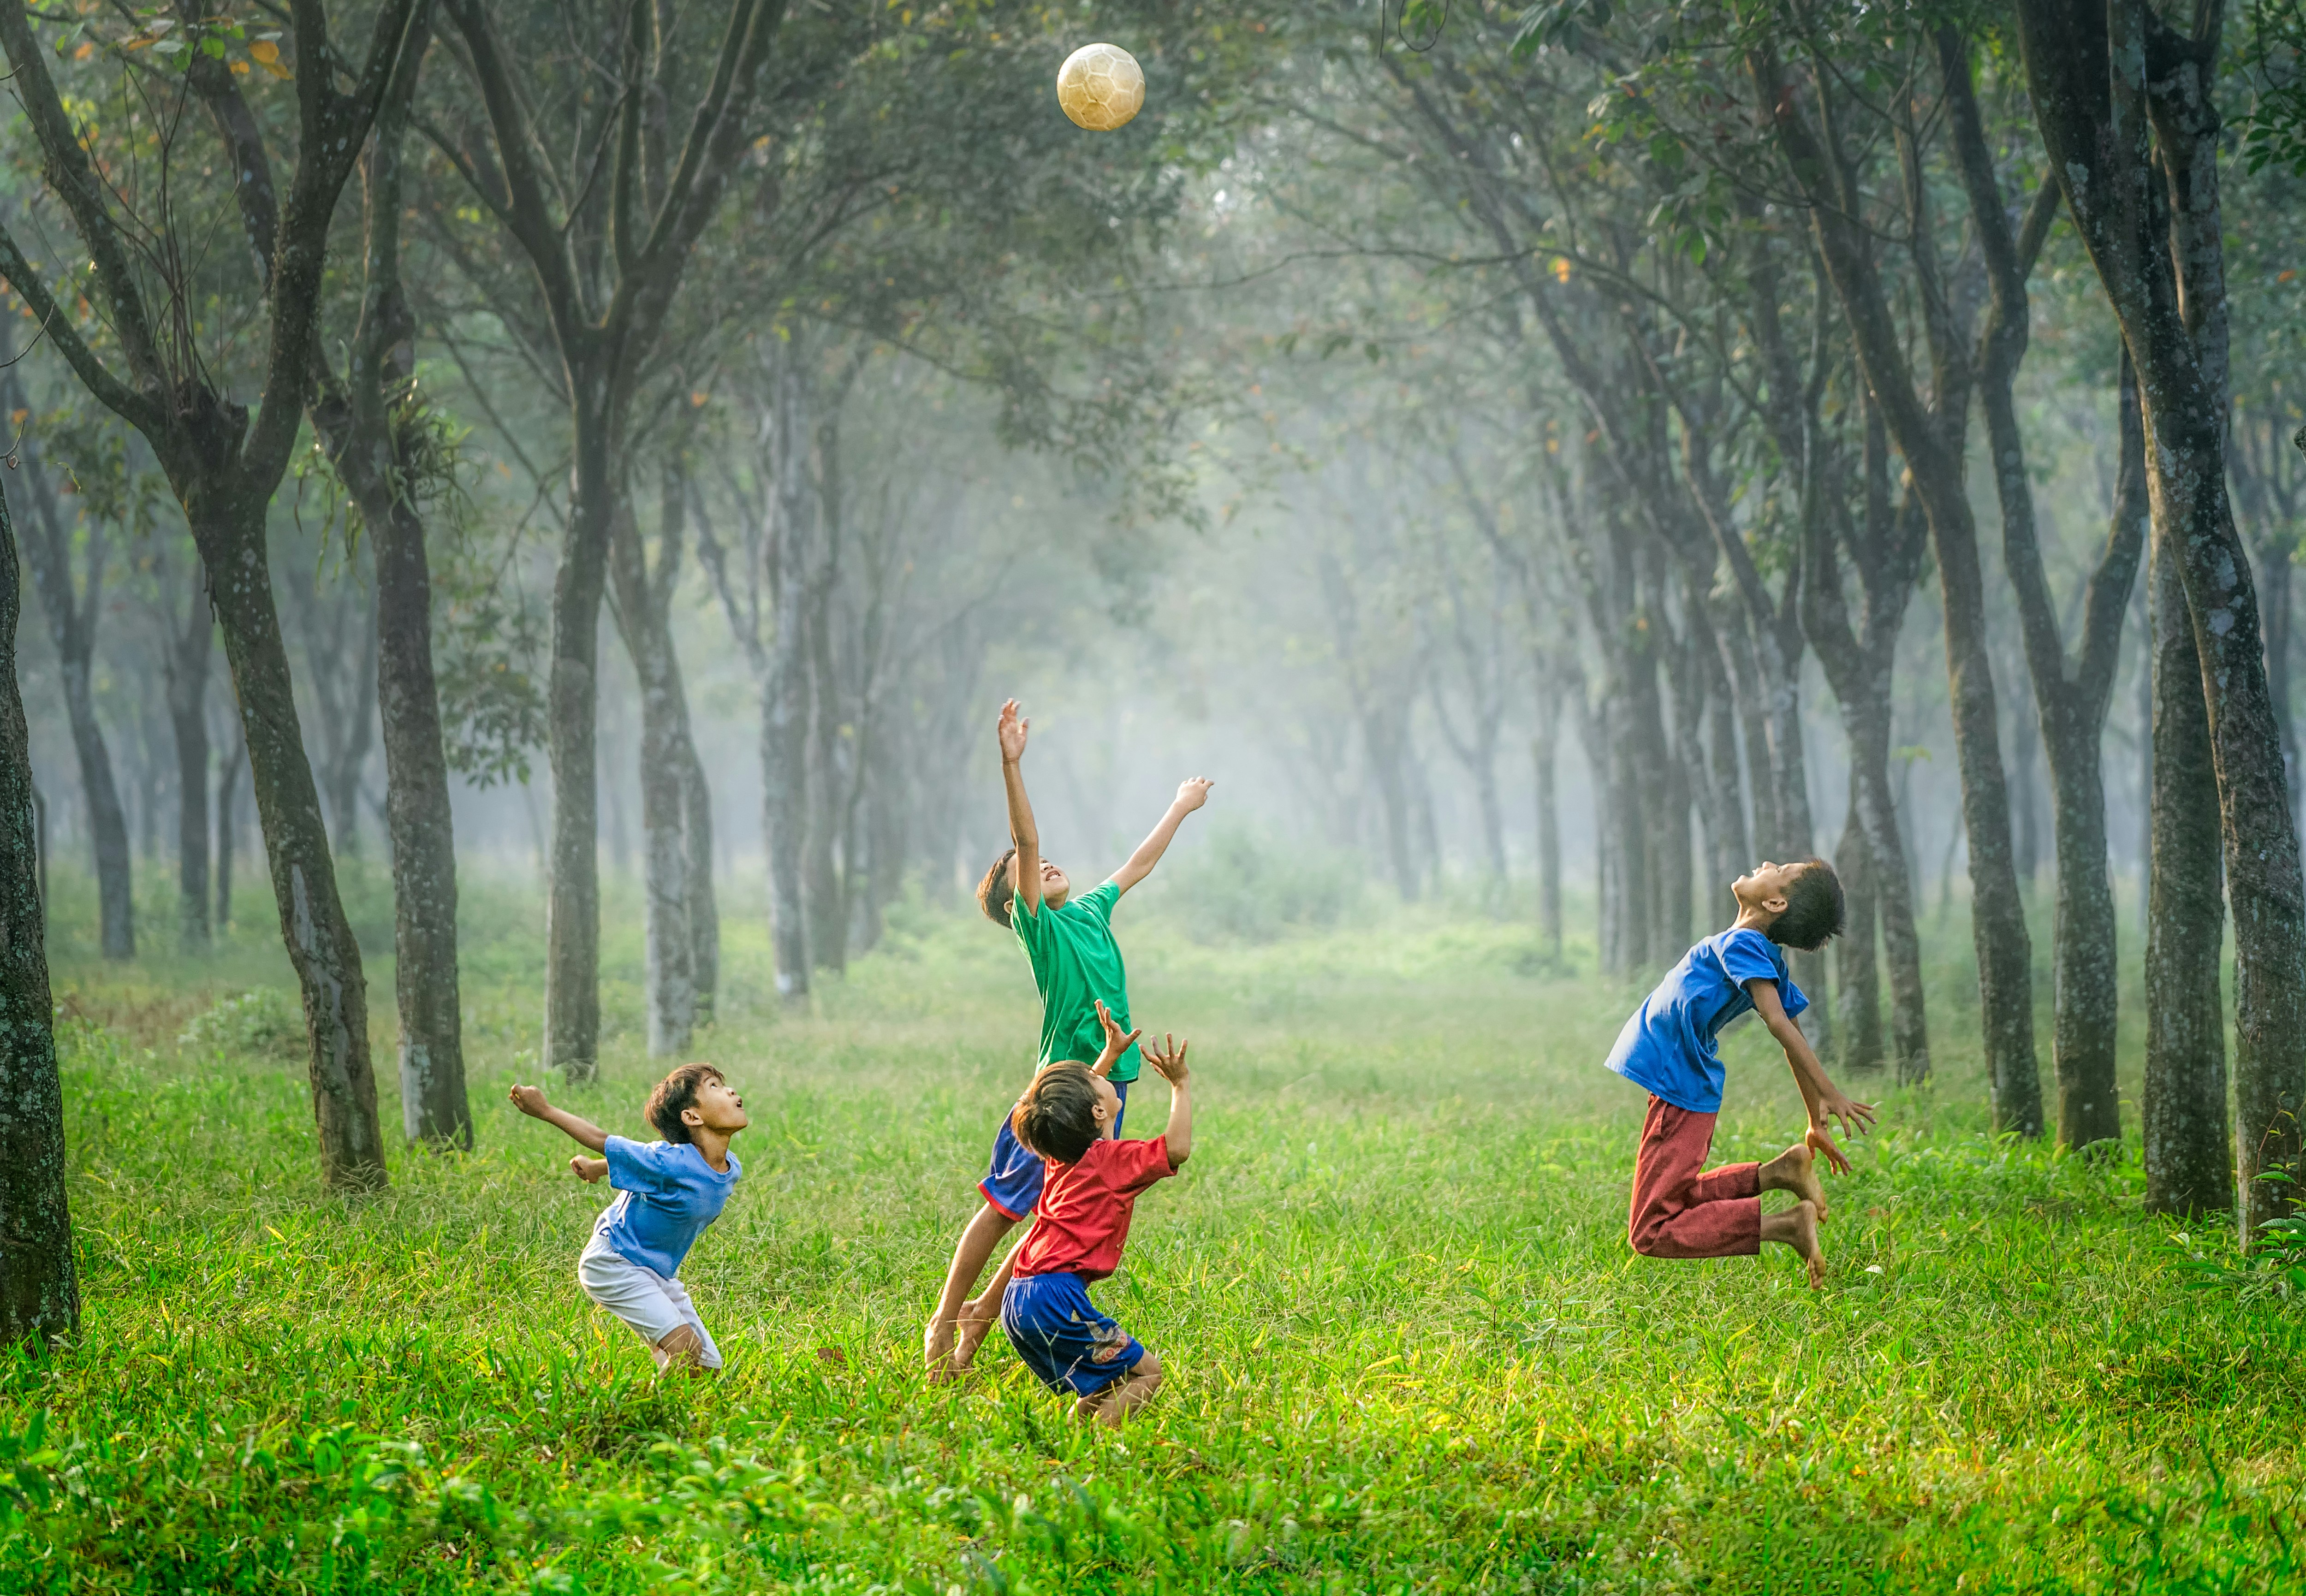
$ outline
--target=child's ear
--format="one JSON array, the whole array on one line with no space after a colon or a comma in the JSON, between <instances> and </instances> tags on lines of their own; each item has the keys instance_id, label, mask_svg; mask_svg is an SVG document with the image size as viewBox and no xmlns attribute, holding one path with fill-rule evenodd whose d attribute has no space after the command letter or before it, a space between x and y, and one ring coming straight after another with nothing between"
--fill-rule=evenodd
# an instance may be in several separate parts
<instances>
[{"instance_id":1,"label":"child's ear","mask_svg":"<svg viewBox=\"0 0 2306 1596\"><path fill-rule=\"evenodd\" d=\"M704 1123L700 1111L693 1106L682 1109L679 1116L682 1123L692 1128L702 1128Z\"/></svg>"}]
</instances>

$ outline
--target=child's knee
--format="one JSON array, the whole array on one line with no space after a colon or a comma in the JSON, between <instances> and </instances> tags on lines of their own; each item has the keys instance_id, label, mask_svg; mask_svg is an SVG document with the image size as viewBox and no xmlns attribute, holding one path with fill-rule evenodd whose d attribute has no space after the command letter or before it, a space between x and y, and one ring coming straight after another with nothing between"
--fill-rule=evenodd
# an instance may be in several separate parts
<instances>
[{"instance_id":1,"label":"child's knee","mask_svg":"<svg viewBox=\"0 0 2306 1596\"><path fill-rule=\"evenodd\" d=\"M1661 1257L1660 1245L1666 1219L1663 1214L1646 1212L1634 1218L1628 1227L1628 1242L1633 1250L1644 1257Z\"/></svg>"},{"instance_id":2,"label":"child's knee","mask_svg":"<svg viewBox=\"0 0 2306 1596\"><path fill-rule=\"evenodd\" d=\"M1157 1355L1149 1349L1144 1349L1141 1357L1129 1370L1127 1378L1132 1380L1147 1381L1157 1386L1164 1377L1164 1370Z\"/></svg>"}]
</instances>

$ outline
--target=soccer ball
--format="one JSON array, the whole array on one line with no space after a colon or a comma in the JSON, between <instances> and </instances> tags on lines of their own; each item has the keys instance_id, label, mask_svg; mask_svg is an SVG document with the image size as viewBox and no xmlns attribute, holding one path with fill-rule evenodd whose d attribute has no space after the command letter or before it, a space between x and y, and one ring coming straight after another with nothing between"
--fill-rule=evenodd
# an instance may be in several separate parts
<instances>
[{"instance_id":1,"label":"soccer ball","mask_svg":"<svg viewBox=\"0 0 2306 1596\"><path fill-rule=\"evenodd\" d=\"M1064 113L1077 126L1092 131L1113 131L1129 122L1140 110L1144 98L1144 79L1138 63L1128 52L1107 43L1092 43L1075 51L1065 60L1057 75L1057 96Z\"/></svg>"}]
</instances>

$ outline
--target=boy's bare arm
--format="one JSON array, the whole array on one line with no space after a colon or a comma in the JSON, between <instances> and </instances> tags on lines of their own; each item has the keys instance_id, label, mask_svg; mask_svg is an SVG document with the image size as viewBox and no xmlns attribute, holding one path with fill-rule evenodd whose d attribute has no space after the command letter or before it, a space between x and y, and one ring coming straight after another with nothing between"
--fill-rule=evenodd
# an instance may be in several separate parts
<instances>
[{"instance_id":1,"label":"boy's bare arm","mask_svg":"<svg viewBox=\"0 0 2306 1596\"><path fill-rule=\"evenodd\" d=\"M1827 1133L1831 1122L1838 1121L1846 1133L1866 1133L1875 1118L1874 1105L1854 1101L1832 1083L1792 1018L1786 1013L1773 982L1757 978L1746 984L1756 1011L1786 1054L1798 1088L1805 1100L1813 1132L1823 1145L1818 1148L1838 1169L1847 1170L1847 1163Z\"/></svg>"},{"instance_id":2,"label":"boy's bare arm","mask_svg":"<svg viewBox=\"0 0 2306 1596\"><path fill-rule=\"evenodd\" d=\"M1189 1043L1180 1044L1171 1036L1165 1036L1163 1047L1146 1046L1142 1057L1172 1086L1171 1111L1164 1134L1168 1159L1173 1172L1189 1158L1192 1143L1192 1117L1189 1090L1189 1072L1185 1061Z\"/></svg>"},{"instance_id":3,"label":"boy's bare arm","mask_svg":"<svg viewBox=\"0 0 2306 1596\"><path fill-rule=\"evenodd\" d=\"M1043 899L1037 827L1021 774L1021 759L1028 738L1030 721L1021 719L1015 699L1005 701L997 725L1006 803L1014 853L1015 897L1023 900L1029 911L1038 915Z\"/></svg>"},{"instance_id":4,"label":"boy's bare arm","mask_svg":"<svg viewBox=\"0 0 2306 1596\"><path fill-rule=\"evenodd\" d=\"M1193 777L1181 784L1176 796L1161 820L1111 878L1123 894L1144 879L1160 860L1185 815L1202 807L1214 782L1209 778Z\"/></svg>"},{"instance_id":5,"label":"boy's bare arm","mask_svg":"<svg viewBox=\"0 0 2306 1596\"><path fill-rule=\"evenodd\" d=\"M542 1088L516 1084L509 1091L510 1102L523 1113L555 1125L594 1153L603 1153L607 1133L589 1121L550 1105Z\"/></svg>"}]
</instances>

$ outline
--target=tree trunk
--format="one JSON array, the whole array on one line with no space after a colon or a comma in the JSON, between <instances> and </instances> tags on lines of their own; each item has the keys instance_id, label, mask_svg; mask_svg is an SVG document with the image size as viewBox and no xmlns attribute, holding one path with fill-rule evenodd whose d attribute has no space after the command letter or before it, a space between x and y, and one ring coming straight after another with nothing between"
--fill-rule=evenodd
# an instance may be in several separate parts
<instances>
[{"instance_id":1,"label":"tree trunk","mask_svg":"<svg viewBox=\"0 0 2306 1596\"><path fill-rule=\"evenodd\" d=\"M811 483L812 387L799 348L771 344L771 388L765 454L775 501L766 557L774 616L763 683L761 750L764 777L764 841L768 865L775 977L779 994L789 1004L807 1002L812 973L804 869L809 824L809 663L807 645L809 585L817 508Z\"/></svg>"},{"instance_id":2,"label":"tree trunk","mask_svg":"<svg viewBox=\"0 0 2306 1596\"><path fill-rule=\"evenodd\" d=\"M1870 845L1866 837L1860 808L1858 781L1853 767L1847 815L1834 861L1847 896L1848 925L1835 946L1836 998L1841 1006L1841 1064L1851 1071L1880 1069L1883 1055L1875 944L1876 906Z\"/></svg>"},{"instance_id":3,"label":"tree trunk","mask_svg":"<svg viewBox=\"0 0 2306 1596\"><path fill-rule=\"evenodd\" d=\"M2011 757L2009 768L2013 830L2012 866L2022 892L2031 890L2038 881L2041 856L2040 820L2041 806L2037 789L2042 738L2038 719L2022 701L2012 705Z\"/></svg>"},{"instance_id":4,"label":"tree trunk","mask_svg":"<svg viewBox=\"0 0 2306 1596\"><path fill-rule=\"evenodd\" d=\"M2224 915L2216 781L2199 664L2174 551L2166 547L2167 531L2157 532L2151 562L2153 696L2150 906L2146 958L2147 1046L2142 1114L2148 1210L2184 1215L2229 1211L2233 1202L2232 1149L2227 1132L2227 1072L2221 978Z\"/></svg>"},{"instance_id":5,"label":"tree trunk","mask_svg":"<svg viewBox=\"0 0 2306 1596\"><path fill-rule=\"evenodd\" d=\"M81 781L99 895L101 952L107 960L125 960L135 957L132 858L127 820L108 749L96 715L92 690L92 657L107 559L107 544L101 527L89 527L84 595L73 584L70 528L59 507L38 447L28 440L20 445L34 519L22 546L59 660L61 685ZM12 374L0 388L11 408L27 407Z\"/></svg>"},{"instance_id":6,"label":"tree trunk","mask_svg":"<svg viewBox=\"0 0 2306 1596\"><path fill-rule=\"evenodd\" d=\"M15 642L21 603L17 542L4 494L0 496L0 1347L16 1347L31 1339L52 1342L78 1329L80 1308L66 1185L67 1163L52 1000L45 947L45 923L26 719L17 680Z\"/></svg>"},{"instance_id":7,"label":"tree trunk","mask_svg":"<svg viewBox=\"0 0 2306 1596\"><path fill-rule=\"evenodd\" d=\"M248 762L244 736L221 765L217 776L215 872L216 905L214 925L220 933L230 926L232 916L232 900L238 827L235 814L235 800L240 777Z\"/></svg>"},{"instance_id":8,"label":"tree trunk","mask_svg":"<svg viewBox=\"0 0 2306 1596\"><path fill-rule=\"evenodd\" d=\"M300 980L310 1046L310 1079L325 1183L333 1191L381 1188L388 1181L370 1053L366 992L361 953L343 911L319 794L302 741L290 672L264 555L264 522L269 495L251 485L201 482L180 489L207 569L233 675L283 937Z\"/></svg>"},{"instance_id":9,"label":"tree trunk","mask_svg":"<svg viewBox=\"0 0 2306 1596\"><path fill-rule=\"evenodd\" d=\"M1532 744L1535 814L1535 844L1539 933L1550 959L1559 961L1563 951L1563 917L1557 764L1560 705L1554 688L1541 676L1534 709L1537 723Z\"/></svg>"},{"instance_id":10,"label":"tree trunk","mask_svg":"<svg viewBox=\"0 0 2306 1596\"><path fill-rule=\"evenodd\" d=\"M683 832L687 851L688 920L690 935L690 965L696 1024L705 1027L714 1023L720 952L717 900L713 879L715 863L711 789L692 736L685 731L682 740L686 759L681 794L687 816Z\"/></svg>"},{"instance_id":11,"label":"tree trunk","mask_svg":"<svg viewBox=\"0 0 2306 1596\"><path fill-rule=\"evenodd\" d=\"M167 698L178 766L180 944L188 953L205 949L210 942L208 776L209 751L206 704L213 625L204 593L194 593L191 602L192 613L183 632L169 639L166 672Z\"/></svg>"},{"instance_id":12,"label":"tree trunk","mask_svg":"<svg viewBox=\"0 0 2306 1596\"><path fill-rule=\"evenodd\" d=\"M548 681L548 752L553 788L547 903L547 957L542 1064L574 1082L590 1081L597 1076L599 1039L598 689L598 623L605 588L607 555L615 512L608 474L619 446L610 433L603 373L573 357L567 362L571 382L574 442L570 514L551 600L551 654Z\"/></svg>"},{"instance_id":13,"label":"tree trunk","mask_svg":"<svg viewBox=\"0 0 2306 1596\"><path fill-rule=\"evenodd\" d=\"M1892 1051L1900 1084L1914 1084L1929 1075L1931 1067L1918 936L1902 829L1887 767L1891 713L1886 698L1864 717L1852 738L1854 793L1867 845L1868 887L1879 917L1891 994Z\"/></svg>"},{"instance_id":14,"label":"tree trunk","mask_svg":"<svg viewBox=\"0 0 2306 1596\"><path fill-rule=\"evenodd\" d=\"M2094 9L2072 0L2020 0L2016 9L2031 102L2067 202L2117 316L2142 391L2154 537L2179 569L2199 658L2219 795L2224 861L2236 941L2236 1137L2240 1236L2252 1245L2261 1224L2293 1206L2306 1095L2306 896L2250 565L2227 501L2225 451L2229 396L2226 302L2217 175L2222 126L2211 94L2222 9L2199 12L2199 38L2178 34L2142 4Z\"/></svg>"}]
</instances>

